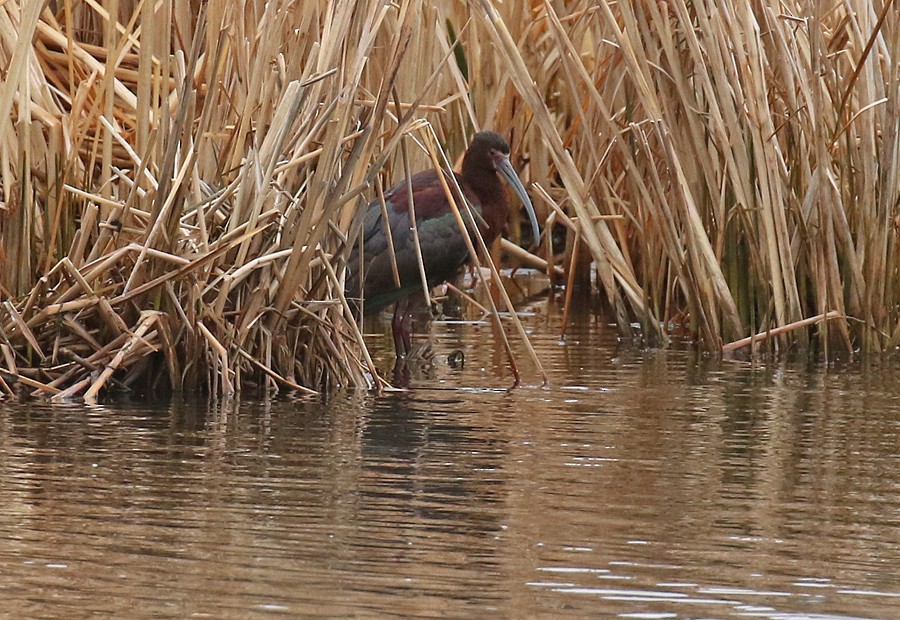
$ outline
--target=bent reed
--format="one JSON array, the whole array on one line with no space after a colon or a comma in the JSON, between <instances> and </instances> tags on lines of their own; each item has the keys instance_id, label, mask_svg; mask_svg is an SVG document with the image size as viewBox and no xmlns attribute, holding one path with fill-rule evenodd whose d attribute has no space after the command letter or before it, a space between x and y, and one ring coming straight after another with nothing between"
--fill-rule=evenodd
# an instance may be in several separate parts
<instances>
[{"instance_id":1,"label":"bent reed","mask_svg":"<svg viewBox=\"0 0 900 620\"><path fill-rule=\"evenodd\" d=\"M344 265L362 204L410 170L433 165L435 144L454 157L475 129L490 128L510 137L517 168L548 223L570 227L594 261L597 287L624 335L639 321L646 342L661 345L677 330L711 351L751 344L779 351L794 347L833 353L887 351L900 345L900 57L900 11L893 0L770 1L566 2L290 1L9 0L0 9L0 149L0 394L95 399L104 390L139 384L148 390L195 390L224 395L252 385L307 392L339 385L382 386L343 289ZM558 250L544 235L550 261Z\"/></svg>"}]
</instances>

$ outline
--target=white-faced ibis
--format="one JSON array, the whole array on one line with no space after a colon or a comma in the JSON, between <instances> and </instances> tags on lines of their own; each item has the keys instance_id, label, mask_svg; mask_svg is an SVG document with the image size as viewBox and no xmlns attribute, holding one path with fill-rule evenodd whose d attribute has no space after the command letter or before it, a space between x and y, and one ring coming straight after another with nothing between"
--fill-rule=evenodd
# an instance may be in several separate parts
<instances>
[{"instance_id":1,"label":"white-faced ibis","mask_svg":"<svg viewBox=\"0 0 900 620\"><path fill-rule=\"evenodd\" d=\"M354 248L348 262L347 292L350 297L363 298L365 315L370 315L394 303L395 308L392 326L395 347L399 358L405 357L411 350L411 318L407 311L407 299L422 292L422 283L409 216L408 183L412 185L416 222L427 285L432 287L454 278L469 258L468 247L436 171L432 169L415 174L390 188L384 195L387 218L385 222L380 200L376 199L366 207L362 228L362 252L358 243ZM459 186L473 210L478 227L486 243L491 244L505 228L509 211L507 195L500 178L501 174L522 200L531 221L535 244L539 241L539 228L532 204L509 160L510 148L502 136L492 132L480 132L475 135L464 156L461 175L454 173ZM400 283L396 287L385 224L390 228ZM465 214L464 205L452 182L447 180L458 208Z\"/></svg>"}]
</instances>

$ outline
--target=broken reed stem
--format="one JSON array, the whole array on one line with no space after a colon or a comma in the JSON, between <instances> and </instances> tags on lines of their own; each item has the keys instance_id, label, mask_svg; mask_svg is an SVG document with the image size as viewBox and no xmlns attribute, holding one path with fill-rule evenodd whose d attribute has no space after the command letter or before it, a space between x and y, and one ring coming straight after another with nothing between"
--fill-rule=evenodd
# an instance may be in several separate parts
<instances>
[{"instance_id":1,"label":"broken reed stem","mask_svg":"<svg viewBox=\"0 0 900 620\"><path fill-rule=\"evenodd\" d=\"M520 246L502 237L500 243L503 251L520 263L546 273L552 270L557 277L564 277L565 271L556 265L550 266L546 260L526 250Z\"/></svg>"},{"instance_id":2,"label":"broken reed stem","mask_svg":"<svg viewBox=\"0 0 900 620\"><path fill-rule=\"evenodd\" d=\"M127 357L138 344L143 343L153 350L153 345L144 341L143 337L160 318L160 313L151 311L143 313L137 328L129 339L116 354L111 361L104 369L99 376L83 395L86 402L94 402L98 394L115 372L123 363Z\"/></svg>"},{"instance_id":3,"label":"broken reed stem","mask_svg":"<svg viewBox=\"0 0 900 620\"><path fill-rule=\"evenodd\" d=\"M479 309L484 315L490 314L491 310L481 304L471 295L460 289L448 281L446 284L448 290L454 292L462 297L468 303Z\"/></svg>"},{"instance_id":4,"label":"broken reed stem","mask_svg":"<svg viewBox=\"0 0 900 620\"><path fill-rule=\"evenodd\" d=\"M800 320L787 325L776 327L761 333L726 344L722 348L722 352L731 352L735 350L756 344L770 338L825 321L833 319L844 318L838 311L831 311L830 312Z\"/></svg>"}]
</instances>

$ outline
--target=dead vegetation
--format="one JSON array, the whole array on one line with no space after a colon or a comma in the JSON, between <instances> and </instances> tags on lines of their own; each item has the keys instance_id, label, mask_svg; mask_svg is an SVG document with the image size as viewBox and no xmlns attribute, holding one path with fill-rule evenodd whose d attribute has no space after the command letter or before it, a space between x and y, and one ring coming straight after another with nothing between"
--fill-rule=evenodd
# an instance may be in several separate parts
<instances>
[{"instance_id":1,"label":"dead vegetation","mask_svg":"<svg viewBox=\"0 0 900 620\"><path fill-rule=\"evenodd\" d=\"M427 146L440 143L451 156L460 153L474 128L493 128L510 137L522 176L550 221L573 228L595 261L598 288L625 333L637 319L648 342L664 342L672 329L683 330L709 350L762 331L770 348L820 345L828 351L884 351L900 344L900 268L896 250L900 223L900 11L891 0L826 2L532 2L528 12L520 3L332 1L324 2L74 0L10 2L0 6L0 145L0 296L0 393L18 394L14 381L37 396L93 398L110 385L142 383L150 389L199 389L226 395L250 384L298 390L339 385L374 386L380 383L342 292L344 250L356 213L381 184L403 176L402 146L415 170L432 164Z\"/></svg>"}]
</instances>

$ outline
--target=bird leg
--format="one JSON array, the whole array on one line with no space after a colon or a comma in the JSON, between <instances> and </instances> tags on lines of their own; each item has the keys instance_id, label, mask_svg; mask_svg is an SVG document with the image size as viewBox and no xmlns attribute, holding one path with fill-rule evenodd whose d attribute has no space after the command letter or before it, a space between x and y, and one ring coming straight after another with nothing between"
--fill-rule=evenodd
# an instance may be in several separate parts
<instances>
[{"instance_id":1,"label":"bird leg","mask_svg":"<svg viewBox=\"0 0 900 620\"><path fill-rule=\"evenodd\" d=\"M413 317L413 309L409 297L396 302L391 324L396 354L398 358L406 358L410 352L412 347L411 340Z\"/></svg>"}]
</instances>

